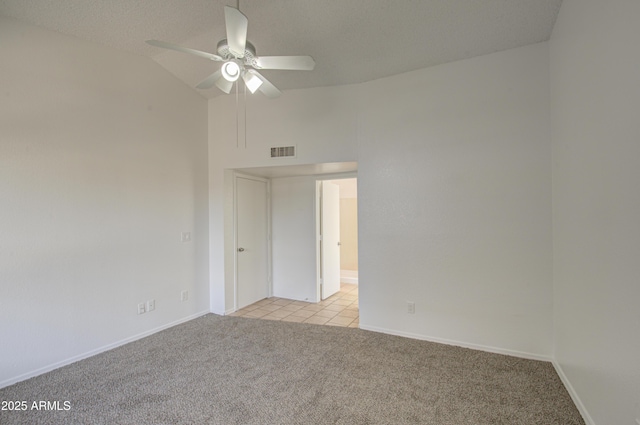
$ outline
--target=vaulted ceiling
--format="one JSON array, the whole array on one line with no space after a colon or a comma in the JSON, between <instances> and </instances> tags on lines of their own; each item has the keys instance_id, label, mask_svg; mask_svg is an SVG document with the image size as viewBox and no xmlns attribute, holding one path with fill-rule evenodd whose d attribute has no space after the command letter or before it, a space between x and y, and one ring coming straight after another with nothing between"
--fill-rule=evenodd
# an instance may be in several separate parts
<instances>
[{"instance_id":1,"label":"vaulted ceiling","mask_svg":"<svg viewBox=\"0 0 640 425\"><path fill-rule=\"evenodd\" d=\"M248 39L255 45L258 55L311 55L316 61L315 71L260 71L281 90L359 83L435 65L549 40L562 0L245 0L240 0L239 7L249 20ZM156 39L200 50L215 53L218 41L225 38L224 5L237 6L237 1L213 0L0 0L0 15L13 18L63 33L151 58L192 87L217 69L219 63L199 57L149 46L144 40ZM209 98L222 94L217 87L197 91Z\"/></svg>"}]
</instances>

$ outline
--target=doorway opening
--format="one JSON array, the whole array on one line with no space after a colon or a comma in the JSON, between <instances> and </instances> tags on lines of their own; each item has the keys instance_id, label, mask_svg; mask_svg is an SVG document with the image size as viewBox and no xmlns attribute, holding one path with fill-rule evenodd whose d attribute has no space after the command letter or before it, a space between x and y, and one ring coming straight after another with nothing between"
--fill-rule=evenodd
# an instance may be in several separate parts
<instances>
[{"instance_id":1,"label":"doorway opening","mask_svg":"<svg viewBox=\"0 0 640 425\"><path fill-rule=\"evenodd\" d=\"M359 314L357 270L357 163L336 163L332 164L315 164L304 166L280 166L233 170L236 174L241 173L245 177L256 176L267 181L269 195L268 264L268 283L269 291L265 298L243 307L243 303L234 303L234 308L226 314L245 317L355 327L359 327ZM352 219L342 219L342 227L352 232L352 236L346 235L344 229L335 240L335 246L339 241L342 254L348 259L351 252L351 261L338 258L337 266L332 270L337 279L337 292L321 298L318 277L320 264L317 238L319 233L317 228L318 210L317 189L318 181L326 181L341 186L351 180L352 189L340 188L338 192L342 198L343 209L351 207ZM234 242L235 259L249 252L240 240ZM237 298L240 289L236 285L233 298Z\"/></svg>"},{"instance_id":2,"label":"doorway opening","mask_svg":"<svg viewBox=\"0 0 640 425\"><path fill-rule=\"evenodd\" d=\"M358 245L357 178L352 176L347 178L337 178L316 181L316 232L318 300L326 300L341 290L341 285L358 285Z\"/></svg>"}]
</instances>

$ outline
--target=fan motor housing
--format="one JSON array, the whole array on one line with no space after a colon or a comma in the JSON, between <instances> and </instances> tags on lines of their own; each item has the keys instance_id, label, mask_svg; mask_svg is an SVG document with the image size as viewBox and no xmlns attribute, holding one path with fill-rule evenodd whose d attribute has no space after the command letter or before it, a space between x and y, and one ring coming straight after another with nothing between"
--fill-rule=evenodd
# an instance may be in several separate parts
<instances>
[{"instance_id":1,"label":"fan motor housing","mask_svg":"<svg viewBox=\"0 0 640 425\"><path fill-rule=\"evenodd\" d=\"M247 39L245 47L244 56L241 58L236 58L239 60L245 65L253 67L257 67L257 58L255 48ZM217 45L217 52L223 59L227 60L235 58L229 49L227 39L222 39Z\"/></svg>"}]
</instances>

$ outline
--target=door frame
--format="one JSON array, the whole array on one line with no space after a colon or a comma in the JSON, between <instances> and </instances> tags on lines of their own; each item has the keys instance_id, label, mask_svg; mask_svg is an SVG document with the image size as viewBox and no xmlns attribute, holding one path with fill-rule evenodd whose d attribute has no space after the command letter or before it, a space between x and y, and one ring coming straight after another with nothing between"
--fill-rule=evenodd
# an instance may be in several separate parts
<instances>
[{"instance_id":1,"label":"door frame","mask_svg":"<svg viewBox=\"0 0 640 425\"><path fill-rule=\"evenodd\" d=\"M338 180L351 179L353 178L358 179L358 174L356 170L355 172L340 173L320 175L316 175L315 211L316 253L316 298L317 302L322 301L321 295L322 271L320 236L321 206L321 182L327 180Z\"/></svg>"},{"instance_id":2,"label":"door frame","mask_svg":"<svg viewBox=\"0 0 640 425\"><path fill-rule=\"evenodd\" d=\"M262 182L266 184L266 203L267 235L267 294L269 298L273 295L272 274L272 251L271 242L272 238L271 221L271 183L270 179L255 176L234 171L233 182L233 262L234 266L233 277L233 312L237 311L238 307L238 215L238 190L237 179L240 178Z\"/></svg>"}]
</instances>

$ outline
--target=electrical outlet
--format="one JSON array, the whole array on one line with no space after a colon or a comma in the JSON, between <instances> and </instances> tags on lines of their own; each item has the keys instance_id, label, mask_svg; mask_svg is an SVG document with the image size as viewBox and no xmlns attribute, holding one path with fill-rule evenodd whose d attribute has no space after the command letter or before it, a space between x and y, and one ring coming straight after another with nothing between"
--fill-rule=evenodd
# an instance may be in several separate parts
<instances>
[{"instance_id":1,"label":"electrical outlet","mask_svg":"<svg viewBox=\"0 0 640 425\"><path fill-rule=\"evenodd\" d=\"M138 314L144 314L146 311L145 307L145 303L139 303L137 307L138 307Z\"/></svg>"},{"instance_id":2,"label":"electrical outlet","mask_svg":"<svg viewBox=\"0 0 640 425\"><path fill-rule=\"evenodd\" d=\"M181 235L181 241L184 242L190 242L191 240L191 233L189 232L182 232Z\"/></svg>"},{"instance_id":3,"label":"electrical outlet","mask_svg":"<svg viewBox=\"0 0 640 425\"><path fill-rule=\"evenodd\" d=\"M407 313L411 314L415 314L415 303L413 302L407 302Z\"/></svg>"},{"instance_id":4,"label":"electrical outlet","mask_svg":"<svg viewBox=\"0 0 640 425\"><path fill-rule=\"evenodd\" d=\"M152 300L148 300L147 303L146 308L147 306L147 311L150 311L148 312L155 310L155 301L153 298Z\"/></svg>"},{"instance_id":5,"label":"electrical outlet","mask_svg":"<svg viewBox=\"0 0 640 425\"><path fill-rule=\"evenodd\" d=\"M181 292L181 301L183 301L183 302L188 300L188 292L189 291L185 290Z\"/></svg>"}]
</instances>

